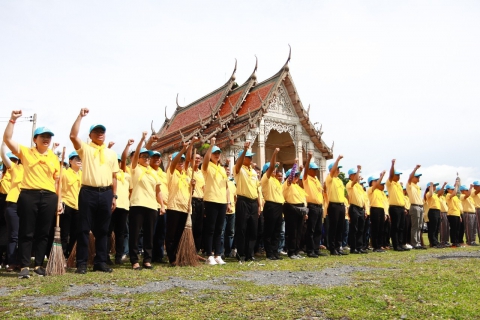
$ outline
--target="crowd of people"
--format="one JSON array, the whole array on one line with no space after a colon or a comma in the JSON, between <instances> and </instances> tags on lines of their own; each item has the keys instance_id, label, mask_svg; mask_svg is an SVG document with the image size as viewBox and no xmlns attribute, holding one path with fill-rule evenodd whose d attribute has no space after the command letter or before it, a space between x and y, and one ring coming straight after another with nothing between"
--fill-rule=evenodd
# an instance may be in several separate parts
<instances>
[{"instance_id":1,"label":"crowd of people","mask_svg":"<svg viewBox=\"0 0 480 320\"><path fill-rule=\"evenodd\" d=\"M105 143L106 127L100 124L90 125L88 143L78 138L82 120L90 111L84 107L71 128L70 137L74 150L62 164L51 148L53 132L45 127L38 127L33 134L34 147L30 148L19 144L13 138L15 122L23 113L14 110L4 132L1 153L3 165L0 187L0 220L6 227L6 242L0 253L2 265L9 271L18 271L19 278L30 278L31 260L34 256L33 272L41 276L45 275L44 261L52 245L55 213L60 214L61 244L65 258L75 254L77 274L86 274L91 232L95 239L95 254L92 271L112 272L111 266L123 264L127 255L133 270L152 269L154 263L166 263L175 267L181 237L190 213L195 250L203 255L206 265L225 264L226 257L235 258L240 263L257 259L265 254L267 260L314 258L352 254L383 253L390 249L401 252L413 249L427 249L422 236L424 221L428 224L429 246L433 248L476 246L476 237L480 230L480 182L476 181L469 186L429 182L423 193L419 185L421 175L418 164L409 175L405 185L399 182L402 172L396 171L394 159L389 170L363 180L360 165L347 171L348 184L340 178L342 155L328 166L325 182L319 180L319 168L309 151L304 164L296 162L286 173L277 161L278 147L273 152L270 160L261 169L254 163L249 141L245 143L234 164L222 163L222 152L213 137L204 155L194 151L197 139L184 143L181 150L172 154L167 164L162 164L162 154L150 149L158 138L154 134L147 140L147 132L143 132L134 151L130 150L134 143L133 139L128 140L122 154L118 155ZM60 165L66 168L60 176ZM112 262L111 251L115 251Z\"/></svg>"}]
</instances>

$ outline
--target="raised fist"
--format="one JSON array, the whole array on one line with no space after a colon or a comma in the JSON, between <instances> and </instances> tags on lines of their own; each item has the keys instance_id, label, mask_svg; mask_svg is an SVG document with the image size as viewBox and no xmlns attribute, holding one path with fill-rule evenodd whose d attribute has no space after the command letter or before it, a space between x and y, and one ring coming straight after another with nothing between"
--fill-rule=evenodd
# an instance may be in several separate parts
<instances>
[{"instance_id":1,"label":"raised fist","mask_svg":"<svg viewBox=\"0 0 480 320\"><path fill-rule=\"evenodd\" d=\"M13 110L11 114L11 119L14 120L15 120L22 116L22 111L20 110Z\"/></svg>"},{"instance_id":2,"label":"raised fist","mask_svg":"<svg viewBox=\"0 0 480 320\"><path fill-rule=\"evenodd\" d=\"M82 108L80 111L80 115L81 117L85 117L89 112L89 109L87 108Z\"/></svg>"},{"instance_id":3,"label":"raised fist","mask_svg":"<svg viewBox=\"0 0 480 320\"><path fill-rule=\"evenodd\" d=\"M108 148L110 148L116 143L112 141L108 143Z\"/></svg>"},{"instance_id":4,"label":"raised fist","mask_svg":"<svg viewBox=\"0 0 480 320\"><path fill-rule=\"evenodd\" d=\"M311 151L309 151L308 154L309 157L313 157L313 152Z\"/></svg>"},{"instance_id":5,"label":"raised fist","mask_svg":"<svg viewBox=\"0 0 480 320\"><path fill-rule=\"evenodd\" d=\"M53 144L53 148L55 148L59 147L60 144L58 142L54 142Z\"/></svg>"},{"instance_id":6,"label":"raised fist","mask_svg":"<svg viewBox=\"0 0 480 320\"><path fill-rule=\"evenodd\" d=\"M417 164L416 167L416 169L418 169L422 166L418 164Z\"/></svg>"},{"instance_id":7,"label":"raised fist","mask_svg":"<svg viewBox=\"0 0 480 320\"><path fill-rule=\"evenodd\" d=\"M396 160L397 159L392 159L392 164L395 164Z\"/></svg>"},{"instance_id":8,"label":"raised fist","mask_svg":"<svg viewBox=\"0 0 480 320\"><path fill-rule=\"evenodd\" d=\"M357 165L358 172L359 171L360 171L362 167L360 166L362 165Z\"/></svg>"},{"instance_id":9,"label":"raised fist","mask_svg":"<svg viewBox=\"0 0 480 320\"><path fill-rule=\"evenodd\" d=\"M338 158L338 160L341 160L343 157L343 155L339 155Z\"/></svg>"},{"instance_id":10,"label":"raised fist","mask_svg":"<svg viewBox=\"0 0 480 320\"><path fill-rule=\"evenodd\" d=\"M250 146L250 141L246 141L244 145L244 149L248 149Z\"/></svg>"},{"instance_id":11,"label":"raised fist","mask_svg":"<svg viewBox=\"0 0 480 320\"><path fill-rule=\"evenodd\" d=\"M210 139L211 145L215 145L216 139L217 138L213 137Z\"/></svg>"},{"instance_id":12,"label":"raised fist","mask_svg":"<svg viewBox=\"0 0 480 320\"><path fill-rule=\"evenodd\" d=\"M147 136L148 132L147 131L143 131L142 134L142 140L145 140Z\"/></svg>"},{"instance_id":13,"label":"raised fist","mask_svg":"<svg viewBox=\"0 0 480 320\"><path fill-rule=\"evenodd\" d=\"M279 148L275 148L274 152L277 153L281 150Z\"/></svg>"},{"instance_id":14,"label":"raised fist","mask_svg":"<svg viewBox=\"0 0 480 320\"><path fill-rule=\"evenodd\" d=\"M127 141L127 145L129 146L133 145L134 141L134 139L130 139Z\"/></svg>"},{"instance_id":15,"label":"raised fist","mask_svg":"<svg viewBox=\"0 0 480 320\"><path fill-rule=\"evenodd\" d=\"M158 141L158 137L156 135L152 135L151 138L151 140L155 142Z\"/></svg>"}]
</instances>

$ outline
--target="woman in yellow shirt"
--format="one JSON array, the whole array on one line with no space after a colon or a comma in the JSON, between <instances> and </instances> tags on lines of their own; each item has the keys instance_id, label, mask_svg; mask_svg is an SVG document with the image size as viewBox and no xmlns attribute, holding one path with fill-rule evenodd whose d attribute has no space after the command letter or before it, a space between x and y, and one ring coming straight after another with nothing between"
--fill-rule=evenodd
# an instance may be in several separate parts
<instances>
[{"instance_id":1,"label":"woman in yellow shirt","mask_svg":"<svg viewBox=\"0 0 480 320\"><path fill-rule=\"evenodd\" d=\"M367 192L369 199L370 204L371 234L373 252L380 252L378 253L386 252L382 248L383 242L382 237L383 233L383 229L385 218L385 196L383 191L384 187L384 183L382 183L383 178L385 174L385 171L383 171L378 179L372 176L368 178L368 183L370 187Z\"/></svg>"},{"instance_id":2,"label":"woman in yellow shirt","mask_svg":"<svg viewBox=\"0 0 480 320\"><path fill-rule=\"evenodd\" d=\"M428 231L428 236L431 247L440 248L444 248L440 244L438 238L439 229L440 225L440 208L441 210L440 200L438 194L434 192L436 187L438 183L429 182L425 191L424 198L424 202L428 209L427 213L428 223L427 221Z\"/></svg>"},{"instance_id":3,"label":"woman in yellow shirt","mask_svg":"<svg viewBox=\"0 0 480 320\"><path fill-rule=\"evenodd\" d=\"M460 247L461 240L459 237L460 232L461 214L461 204L459 198L456 196L458 188L457 184L454 186L447 184L446 186L446 190L448 194L446 195L446 199L448 207L447 217L450 225L450 236L452 247Z\"/></svg>"},{"instance_id":4,"label":"woman in yellow shirt","mask_svg":"<svg viewBox=\"0 0 480 320\"><path fill-rule=\"evenodd\" d=\"M33 140L36 147L30 148L19 144L12 139L15 120L22 116L22 112L14 110L5 130L3 139L9 149L20 159L24 166L24 174L21 184L21 189L17 204L19 216L19 241L18 246L21 269L19 278L30 278L29 268L32 249L35 253L34 272L41 276L46 275L43 266L44 258L47 253L49 234L56 211L62 211L61 206L57 207L58 196L55 192L60 170L58 158L49 148L53 132L45 127L40 127L35 130Z\"/></svg>"},{"instance_id":5,"label":"woman in yellow shirt","mask_svg":"<svg viewBox=\"0 0 480 320\"><path fill-rule=\"evenodd\" d=\"M221 257L223 251L221 247L221 236L227 210L231 210L230 195L228 191L228 178L224 168L220 163L221 149L215 145L216 138L211 138L211 144L204 157L204 161L202 165L202 171L205 181L204 197L205 215L203 234L205 252L208 256L206 263L208 265L225 264Z\"/></svg>"}]
</instances>

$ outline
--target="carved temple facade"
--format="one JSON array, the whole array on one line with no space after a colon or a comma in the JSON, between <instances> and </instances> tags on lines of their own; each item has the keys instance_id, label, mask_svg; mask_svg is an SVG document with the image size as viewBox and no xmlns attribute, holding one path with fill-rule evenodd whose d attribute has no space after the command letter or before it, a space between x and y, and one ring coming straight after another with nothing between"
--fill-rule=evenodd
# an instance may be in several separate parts
<instances>
[{"instance_id":1,"label":"carved temple facade","mask_svg":"<svg viewBox=\"0 0 480 320\"><path fill-rule=\"evenodd\" d=\"M321 128L316 128L309 118L309 106L307 111L303 106L289 70L290 53L287 61L277 74L261 82L257 82L256 76L258 60L251 75L241 86L235 82L236 62L235 68L229 80L219 88L184 107L179 106L177 97L177 107L171 118L167 118L167 109L165 109L165 121L159 131L155 133L159 138L153 149L160 151L164 157L168 154L181 149L182 143L196 136L202 141L195 147L199 147L204 143L208 143L210 138L216 136L216 143L222 150L222 158L229 159L232 166L239 152L247 140L251 142L251 150L255 153L253 160L261 169L265 163L269 162L273 151L277 147L281 148L277 160L285 170L289 169L297 157L302 164L308 151L313 151L313 160L321 168L319 177L323 182L326 168L326 160L333 158L333 149L328 147L321 138L322 134Z\"/></svg>"}]
</instances>

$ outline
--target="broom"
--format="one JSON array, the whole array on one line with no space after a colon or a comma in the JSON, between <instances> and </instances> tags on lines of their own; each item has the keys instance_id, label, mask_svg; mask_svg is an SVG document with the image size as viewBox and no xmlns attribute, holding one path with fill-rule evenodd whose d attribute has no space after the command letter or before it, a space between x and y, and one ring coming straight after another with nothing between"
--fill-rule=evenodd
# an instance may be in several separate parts
<instances>
[{"instance_id":1,"label":"broom","mask_svg":"<svg viewBox=\"0 0 480 320\"><path fill-rule=\"evenodd\" d=\"M77 244L76 241L69 256L67 260L67 267L70 268L76 268L76 256Z\"/></svg>"},{"instance_id":2,"label":"broom","mask_svg":"<svg viewBox=\"0 0 480 320\"><path fill-rule=\"evenodd\" d=\"M92 232L89 233L89 237L88 254L87 265L92 266L93 266L93 262L95 255L95 237L94 237ZM70 268L76 268L76 260L77 242L75 242L75 243L70 254L68 259L67 260L67 267Z\"/></svg>"},{"instance_id":3,"label":"broom","mask_svg":"<svg viewBox=\"0 0 480 320\"><path fill-rule=\"evenodd\" d=\"M199 261L193 237L192 226L192 218L191 220L192 207L191 203L192 199L192 190L190 187L189 210L185 227L177 249L176 266L197 266L199 263ZM193 165L194 161L192 158L192 172L191 179L193 179L194 174ZM196 155L196 148L193 154Z\"/></svg>"},{"instance_id":4,"label":"broom","mask_svg":"<svg viewBox=\"0 0 480 320\"><path fill-rule=\"evenodd\" d=\"M112 232L110 242L110 253L114 255L115 253L116 255L116 236L114 232Z\"/></svg>"},{"instance_id":5,"label":"broom","mask_svg":"<svg viewBox=\"0 0 480 320\"><path fill-rule=\"evenodd\" d=\"M61 275L65 274L65 258L64 256L61 242L59 221L60 223L60 217L57 209L56 218L56 225L54 229L54 239L52 247L48 261L46 267L46 275L50 276L53 275ZM61 196L63 167L63 163L65 156L65 152L66 148L63 147L60 170L59 178L57 188L58 201L57 202L57 208L59 207L61 202Z\"/></svg>"}]
</instances>

